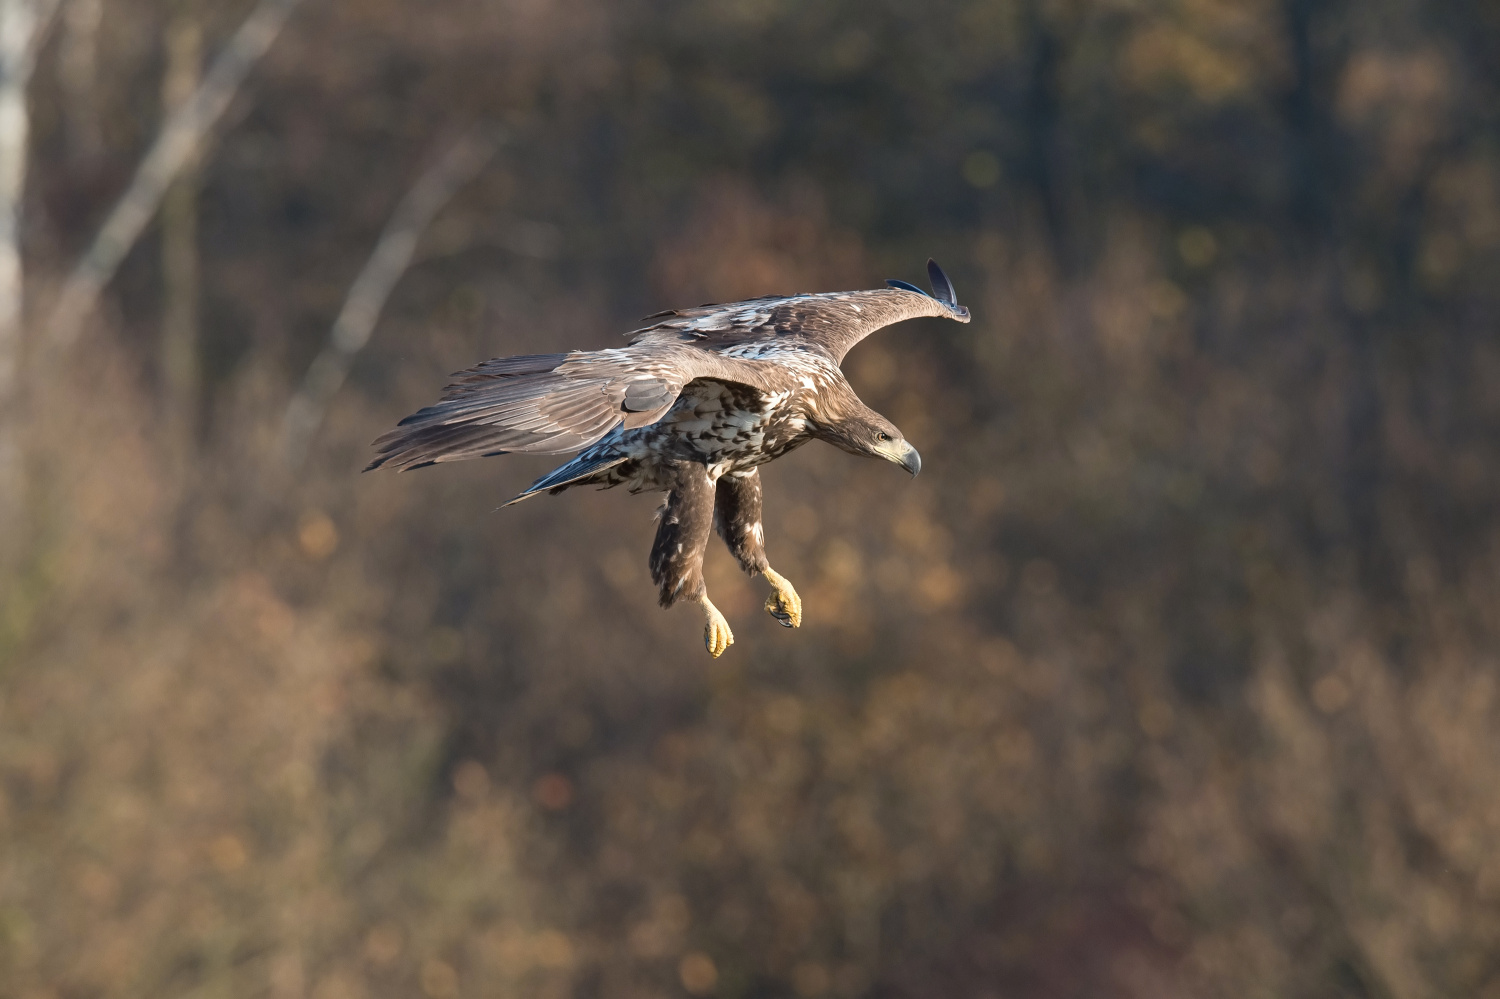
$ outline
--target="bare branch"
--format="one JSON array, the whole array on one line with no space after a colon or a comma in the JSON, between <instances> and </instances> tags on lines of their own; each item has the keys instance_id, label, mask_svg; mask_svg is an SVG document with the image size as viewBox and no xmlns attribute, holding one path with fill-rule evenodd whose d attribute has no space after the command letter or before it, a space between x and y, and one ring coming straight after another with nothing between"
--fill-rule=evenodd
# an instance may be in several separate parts
<instances>
[{"instance_id":1,"label":"bare branch","mask_svg":"<svg viewBox=\"0 0 1500 999\"><path fill-rule=\"evenodd\" d=\"M395 208L371 256L351 286L325 346L309 367L302 385L287 407L282 432L282 452L289 467L300 467L313 435L321 424L328 402L343 384L355 355L366 345L384 305L394 287L410 263L420 237L442 207L491 160L503 139L503 134L491 126L478 126L455 143L434 165L424 172Z\"/></svg>"},{"instance_id":2,"label":"bare branch","mask_svg":"<svg viewBox=\"0 0 1500 999\"><path fill-rule=\"evenodd\" d=\"M220 53L191 98L166 119L152 147L137 168L135 176L68 279L46 327L44 347L51 350L65 349L76 339L102 291L157 210L171 182L191 162L207 134L228 107L248 73L274 42L298 0L261 0Z\"/></svg>"},{"instance_id":3,"label":"bare branch","mask_svg":"<svg viewBox=\"0 0 1500 999\"><path fill-rule=\"evenodd\" d=\"M195 436L200 384L198 316L200 274L198 238L199 158L194 155L165 193L160 210L163 309L159 360L164 400L164 429L178 474L188 469ZM165 31L166 66L162 81L162 105L168 114L190 98L199 84L202 65L202 34L198 0L177 0Z\"/></svg>"}]
</instances>

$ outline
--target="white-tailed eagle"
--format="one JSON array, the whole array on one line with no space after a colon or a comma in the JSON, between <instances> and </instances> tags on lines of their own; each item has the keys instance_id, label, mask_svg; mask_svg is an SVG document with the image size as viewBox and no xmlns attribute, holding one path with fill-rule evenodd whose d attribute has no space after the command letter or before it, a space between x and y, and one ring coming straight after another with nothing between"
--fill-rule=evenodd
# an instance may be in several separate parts
<instances>
[{"instance_id":1,"label":"white-tailed eagle","mask_svg":"<svg viewBox=\"0 0 1500 999\"><path fill-rule=\"evenodd\" d=\"M765 609L787 628L801 624L801 601L790 583L772 569L765 555L758 467L812 440L820 439L853 454L884 458L917 475L920 455L893 424L859 400L838 367L849 350L863 338L889 324L915 317L944 317L967 323L970 317L941 268L928 261L934 295L894 279L884 289L772 297L658 313L623 348L498 358L456 374L439 402L409 416L373 443L380 454L367 468L391 465L403 471L440 462L518 452L578 452L575 458L538 480L509 503L582 485L668 492L648 564L664 608L685 599L699 603L706 616L705 644L715 658L734 642L728 623L708 598L701 568L710 531L716 529L747 574L764 574L773 589Z\"/></svg>"}]
</instances>

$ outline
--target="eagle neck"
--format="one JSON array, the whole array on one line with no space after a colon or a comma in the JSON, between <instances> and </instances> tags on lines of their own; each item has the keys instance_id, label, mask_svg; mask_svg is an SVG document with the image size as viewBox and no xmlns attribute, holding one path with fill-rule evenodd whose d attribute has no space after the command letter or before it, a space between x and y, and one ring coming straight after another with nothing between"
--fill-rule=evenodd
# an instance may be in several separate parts
<instances>
[{"instance_id":1,"label":"eagle neck","mask_svg":"<svg viewBox=\"0 0 1500 999\"><path fill-rule=\"evenodd\" d=\"M840 431L841 425L853 422L860 422L877 414L860 399L846 380L840 374L825 383L809 400L807 422L809 433L814 437L832 441L844 436Z\"/></svg>"}]
</instances>

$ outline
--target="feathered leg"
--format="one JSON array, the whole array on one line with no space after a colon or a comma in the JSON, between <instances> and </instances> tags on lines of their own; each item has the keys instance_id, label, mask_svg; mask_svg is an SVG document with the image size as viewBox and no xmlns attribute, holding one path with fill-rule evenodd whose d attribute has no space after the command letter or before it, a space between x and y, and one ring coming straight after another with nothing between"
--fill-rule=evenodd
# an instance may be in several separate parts
<instances>
[{"instance_id":1,"label":"feathered leg","mask_svg":"<svg viewBox=\"0 0 1500 999\"><path fill-rule=\"evenodd\" d=\"M668 607L685 598L697 601L705 612L705 644L711 655L717 659L734 640L727 621L708 598L702 571L704 554L713 522L715 489L704 465L685 461L678 467L675 483L658 515L659 526L650 557L650 569L653 581L659 586L661 606Z\"/></svg>"},{"instance_id":2,"label":"feathered leg","mask_svg":"<svg viewBox=\"0 0 1500 999\"><path fill-rule=\"evenodd\" d=\"M717 531L741 566L749 575L764 574L773 589L765 604L765 609L785 627L799 627L802 617L800 599L791 584L770 567L764 548L764 533L762 523L762 492L758 468L748 472L725 475L717 482L714 521Z\"/></svg>"}]
</instances>

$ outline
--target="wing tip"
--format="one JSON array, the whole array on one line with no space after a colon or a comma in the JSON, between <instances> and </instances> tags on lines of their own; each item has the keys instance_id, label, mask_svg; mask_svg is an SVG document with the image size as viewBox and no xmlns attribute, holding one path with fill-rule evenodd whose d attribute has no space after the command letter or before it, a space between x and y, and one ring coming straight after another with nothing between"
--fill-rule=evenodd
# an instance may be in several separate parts
<instances>
[{"instance_id":1,"label":"wing tip","mask_svg":"<svg viewBox=\"0 0 1500 999\"><path fill-rule=\"evenodd\" d=\"M899 279L887 279L886 284L890 287L915 293L936 301L948 309L952 319L966 324L970 319L970 313L967 308L958 304L954 287L951 280L933 258L929 258L927 262L928 275L934 291L930 293L910 283Z\"/></svg>"},{"instance_id":2,"label":"wing tip","mask_svg":"<svg viewBox=\"0 0 1500 999\"><path fill-rule=\"evenodd\" d=\"M933 297L951 308L957 308L956 293L951 281L943 270L932 257L927 260L928 276L934 290Z\"/></svg>"},{"instance_id":3,"label":"wing tip","mask_svg":"<svg viewBox=\"0 0 1500 999\"><path fill-rule=\"evenodd\" d=\"M385 453L379 455L373 459L361 470L361 474L383 468L394 468L398 474L435 464L442 460L442 457L414 463L402 459L406 448L394 448Z\"/></svg>"},{"instance_id":4,"label":"wing tip","mask_svg":"<svg viewBox=\"0 0 1500 999\"><path fill-rule=\"evenodd\" d=\"M929 298L933 296L918 287L908 282L898 279L886 279L887 286L897 289L909 291Z\"/></svg>"}]
</instances>

